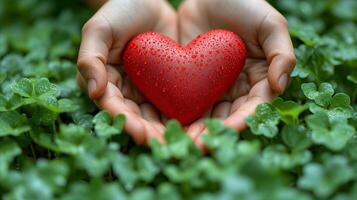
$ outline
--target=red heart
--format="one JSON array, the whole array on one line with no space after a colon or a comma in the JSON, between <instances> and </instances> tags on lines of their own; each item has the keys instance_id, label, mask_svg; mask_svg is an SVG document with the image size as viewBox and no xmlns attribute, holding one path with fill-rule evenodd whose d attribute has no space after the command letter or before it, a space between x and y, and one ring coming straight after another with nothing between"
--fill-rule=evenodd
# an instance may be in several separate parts
<instances>
[{"instance_id":1,"label":"red heart","mask_svg":"<svg viewBox=\"0 0 357 200\"><path fill-rule=\"evenodd\" d=\"M124 68L129 78L146 97L163 113L167 116L178 120L183 124L187 124L198 118L208 110L231 86L237 78L241 71L244 65L246 56L246 50L242 41L235 33L223 30L214 30L200 35L184 48L175 41L161 34L152 32L144 33L139 35L129 42L125 50L123 56L123 60Z\"/></svg>"}]
</instances>

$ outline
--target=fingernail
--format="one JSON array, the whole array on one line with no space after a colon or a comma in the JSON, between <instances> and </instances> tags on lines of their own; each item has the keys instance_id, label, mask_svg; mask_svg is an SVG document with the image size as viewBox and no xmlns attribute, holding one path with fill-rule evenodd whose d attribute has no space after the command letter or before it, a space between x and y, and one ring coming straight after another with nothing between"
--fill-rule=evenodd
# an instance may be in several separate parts
<instances>
[{"instance_id":1,"label":"fingernail","mask_svg":"<svg viewBox=\"0 0 357 200\"><path fill-rule=\"evenodd\" d=\"M284 74L280 76L279 81L279 86L281 89L281 91L284 91L287 86L288 82L288 76L285 72Z\"/></svg>"},{"instance_id":2,"label":"fingernail","mask_svg":"<svg viewBox=\"0 0 357 200\"><path fill-rule=\"evenodd\" d=\"M90 79L88 82L88 90L90 96L96 89L96 81L94 79Z\"/></svg>"}]
</instances>

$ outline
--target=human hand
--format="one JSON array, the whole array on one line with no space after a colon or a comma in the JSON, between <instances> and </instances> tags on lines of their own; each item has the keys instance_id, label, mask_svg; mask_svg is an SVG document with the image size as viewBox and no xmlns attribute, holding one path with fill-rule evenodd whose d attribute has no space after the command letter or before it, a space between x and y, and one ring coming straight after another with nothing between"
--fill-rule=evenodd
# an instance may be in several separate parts
<instances>
[{"instance_id":1,"label":"human hand","mask_svg":"<svg viewBox=\"0 0 357 200\"><path fill-rule=\"evenodd\" d=\"M133 87L123 71L119 66L121 62L120 59L122 51L128 41L133 37L143 32L153 31L162 33L176 40L177 39L176 12L163 0L112 0L104 4L88 22L84 26L82 32L82 39L78 59L78 67L77 80L82 89L87 92L99 107L110 112L114 116L118 114L124 114L127 118L124 128L126 132L132 136L137 143L142 144L147 143L148 139L153 138L163 141L163 135L164 127L160 115L154 107L143 98L137 90Z\"/></svg>"},{"instance_id":2,"label":"human hand","mask_svg":"<svg viewBox=\"0 0 357 200\"><path fill-rule=\"evenodd\" d=\"M240 131L246 127L245 122L246 117L255 113L256 106L264 102L269 102L276 96L284 91L288 83L290 74L295 64L295 58L294 51L288 31L286 19L277 11L264 0L186 0L181 6L178 11L180 38L182 44L186 44L199 34L206 32L212 29L226 29L237 33L242 39L246 45L247 53L247 60L243 70L239 77L232 87L218 103L200 119L195 122L187 128L188 133L202 150L203 144L200 140L200 133L205 132L203 123L207 117L213 117L223 119L225 125Z\"/></svg>"}]
</instances>

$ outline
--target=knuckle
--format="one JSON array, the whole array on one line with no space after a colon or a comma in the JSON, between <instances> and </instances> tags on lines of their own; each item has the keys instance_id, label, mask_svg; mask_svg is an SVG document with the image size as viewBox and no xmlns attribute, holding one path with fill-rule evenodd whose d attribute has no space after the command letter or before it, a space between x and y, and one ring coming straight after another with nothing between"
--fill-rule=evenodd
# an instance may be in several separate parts
<instances>
[{"instance_id":1,"label":"knuckle","mask_svg":"<svg viewBox=\"0 0 357 200\"><path fill-rule=\"evenodd\" d=\"M92 55L84 53L83 53L78 57L77 62L77 69L78 69L80 73L82 73L89 70L93 70L99 73L101 71L101 67L105 67L106 66L102 66L106 63L106 60L104 56L100 55ZM82 75L84 75L83 73Z\"/></svg>"},{"instance_id":2,"label":"knuckle","mask_svg":"<svg viewBox=\"0 0 357 200\"><path fill-rule=\"evenodd\" d=\"M285 27L289 26L288 25L288 21L287 20L283 15L279 14L278 21Z\"/></svg>"},{"instance_id":3,"label":"knuckle","mask_svg":"<svg viewBox=\"0 0 357 200\"><path fill-rule=\"evenodd\" d=\"M292 67L296 64L296 57L294 53L286 53L284 56L286 61L289 65L289 66L293 66Z\"/></svg>"},{"instance_id":4,"label":"knuckle","mask_svg":"<svg viewBox=\"0 0 357 200\"><path fill-rule=\"evenodd\" d=\"M270 26L276 27L280 27L287 28L288 26L288 22L286 18L281 14L277 12L275 14L275 12L271 14L266 20Z\"/></svg>"},{"instance_id":5,"label":"knuckle","mask_svg":"<svg viewBox=\"0 0 357 200\"><path fill-rule=\"evenodd\" d=\"M89 68L90 68L90 63L89 59L88 59L84 57L80 57L82 58L78 58L77 63L77 67L80 72Z\"/></svg>"},{"instance_id":6,"label":"knuckle","mask_svg":"<svg viewBox=\"0 0 357 200\"><path fill-rule=\"evenodd\" d=\"M108 23L104 20L103 20L95 15L84 24L81 30L82 34L83 35L92 32L96 31L100 31L107 30L108 28Z\"/></svg>"},{"instance_id":7,"label":"knuckle","mask_svg":"<svg viewBox=\"0 0 357 200\"><path fill-rule=\"evenodd\" d=\"M287 27L288 26L288 22L286 18L280 13L279 12L275 12L272 18L272 20L277 21L275 22L279 25L282 25Z\"/></svg>"},{"instance_id":8,"label":"knuckle","mask_svg":"<svg viewBox=\"0 0 357 200\"><path fill-rule=\"evenodd\" d=\"M90 20L86 22L83 26L81 30L81 33L84 34L88 32L91 28L92 25L92 21Z\"/></svg>"}]
</instances>

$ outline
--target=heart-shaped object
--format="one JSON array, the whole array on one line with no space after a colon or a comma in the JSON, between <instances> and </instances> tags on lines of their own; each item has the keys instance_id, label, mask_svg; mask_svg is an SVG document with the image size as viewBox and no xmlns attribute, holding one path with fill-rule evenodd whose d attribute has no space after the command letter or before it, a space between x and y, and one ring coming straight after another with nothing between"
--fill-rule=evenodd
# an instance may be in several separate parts
<instances>
[{"instance_id":1,"label":"heart-shaped object","mask_svg":"<svg viewBox=\"0 0 357 200\"><path fill-rule=\"evenodd\" d=\"M244 65L246 57L246 50L242 41L235 33L224 30L214 30L200 35L192 41L186 47L182 47L179 43L161 34L152 32L144 33L137 36L129 42L123 54L123 60L124 68L129 78L134 84L162 113L171 118L175 118L183 124L188 124L198 118L208 110L231 86L237 78L241 71Z\"/></svg>"}]
</instances>

